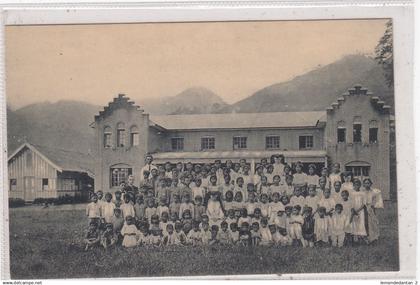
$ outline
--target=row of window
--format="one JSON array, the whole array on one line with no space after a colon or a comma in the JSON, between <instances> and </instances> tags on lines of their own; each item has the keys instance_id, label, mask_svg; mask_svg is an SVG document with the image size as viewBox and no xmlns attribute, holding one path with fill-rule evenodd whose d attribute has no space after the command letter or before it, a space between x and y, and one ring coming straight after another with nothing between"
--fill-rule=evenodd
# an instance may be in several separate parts
<instances>
[{"instance_id":1,"label":"row of window","mask_svg":"<svg viewBox=\"0 0 420 285\"><path fill-rule=\"evenodd\" d=\"M139 145L139 134L138 127L136 126L131 126L129 130L129 142L127 142L127 134L126 130L125 125L124 123L118 123L117 125L116 140L116 146L119 147L131 146L135 146ZM104 131L103 144L105 148L111 148L113 145L112 129L108 126L107 125L104 129Z\"/></svg>"},{"instance_id":2,"label":"row of window","mask_svg":"<svg viewBox=\"0 0 420 285\"><path fill-rule=\"evenodd\" d=\"M247 149L248 147L247 140L248 138L244 136L234 136L232 143L232 148L235 150ZM314 141L313 136L299 136L299 149L303 150L308 149L312 149L314 146ZM280 136L266 136L265 145L265 149L280 149ZM216 142L215 137L201 137L201 150L214 150L216 147ZM184 151L184 137L175 137L171 139L171 147L172 151Z\"/></svg>"},{"instance_id":3,"label":"row of window","mask_svg":"<svg viewBox=\"0 0 420 285\"><path fill-rule=\"evenodd\" d=\"M362 141L362 124L356 123L354 124L353 125L353 143L361 143ZM344 127L340 127L340 125L337 129L337 142L340 143L346 143L346 137L347 129ZM369 130L369 143L373 144L378 142L378 128L376 127L370 127Z\"/></svg>"}]
</instances>

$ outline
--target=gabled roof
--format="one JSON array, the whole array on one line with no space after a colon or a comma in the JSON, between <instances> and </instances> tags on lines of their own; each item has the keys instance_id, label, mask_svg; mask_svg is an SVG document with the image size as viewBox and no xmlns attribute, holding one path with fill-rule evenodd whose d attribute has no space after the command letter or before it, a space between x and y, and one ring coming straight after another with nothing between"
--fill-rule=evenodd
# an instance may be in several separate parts
<instances>
[{"instance_id":1,"label":"gabled roof","mask_svg":"<svg viewBox=\"0 0 420 285\"><path fill-rule=\"evenodd\" d=\"M105 106L103 111L100 111L99 114L94 117L95 121L95 123L98 119L107 117L108 116L115 110L119 108L124 108L129 110L132 109L142 111L139 106L135 105L135 104L132 100L131 102L129 97L125 96L125 94L119 94L118 97L114 98L113 101L108 104L108 106Z\"/></svg>"},{"instance_id":2,"label":"gabled roof","mask_svg":"<svg viewBox=\"0 0 420 285\"><path fill-rule=\"evenodd\" d=\"M93 157L87 154L78 152L55 148L37 145L35 145L28 143L24 143L12 154L9 156L8 161L9 161L17 155L24 149L27 148L31 150L39 155L53 167L57 169L57 171L61 172L66 171L70 171L86 173L93 178L94 161Z\"/></svg>"},{"instance_id":3,"label":"gabled roof","mask_svg":"<svg viewBox=\"0 0 420 285\"><path fill-rule=\"evenodd\" d=\"M337 99L337 101L332 103L331 106L326 108L327 113L328 112L332 112L336 109L338 109L341 104L343 104L348 96L369 96L372 104L375 109L381 113L385 114L389 114L391 109L391 106L384 104L386 103L377 96L373 96L372 92L368 91L368 89L361 86L362 85L357 84L352 88L348 89L342 96Z\"/></svg>"},{"instance_id":4,"label":"gabled roof","mask_svg":"<svg viewBox=\"0 0 420 285\"><path fill-rule=\"evenodd\" d=\"M310 112L279 112L257 113L239 113L217 114L182 115L151 116L151 121L155 124L168 130L188 130L211 129L239 129L262 128L292 128L317 127L320 122L326 122L326 111L314 112Z\"/></svg>"}]
</instances>

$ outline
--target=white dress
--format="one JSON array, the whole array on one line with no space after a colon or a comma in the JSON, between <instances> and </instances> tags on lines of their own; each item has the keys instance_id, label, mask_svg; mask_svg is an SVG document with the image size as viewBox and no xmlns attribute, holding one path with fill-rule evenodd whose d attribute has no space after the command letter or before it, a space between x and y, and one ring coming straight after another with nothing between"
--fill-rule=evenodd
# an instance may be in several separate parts
<instances>
[{"instance_id":1,"label":"white dress","mask_svg":"<svg viewBox=\"0 0 420 285\"><path fill-rule=\"evenodd\" d=\"M127 247L135 247L137 244L137 240L139 233L135 225L129 225L125 224L122 229L121 231L121 235L125 236L124 237L122 244L122 246Z\"/></svg>"},{"instance_id":2,"label":"white dress","mask_svg":"<svg viewBox=\"0 0 420 285\"><path fill-rule=\"evenodd\" d=\"M359 211L357 216L353 216L352 221L352 234L355 235L362 236L366 236L367 234L365 224L365 212L363 208L361 211ZM367 197L366 192L362 191L353 191L351 194L352 207L355 211L366 205L367 201Z\"/></svg>"}]
</instances>

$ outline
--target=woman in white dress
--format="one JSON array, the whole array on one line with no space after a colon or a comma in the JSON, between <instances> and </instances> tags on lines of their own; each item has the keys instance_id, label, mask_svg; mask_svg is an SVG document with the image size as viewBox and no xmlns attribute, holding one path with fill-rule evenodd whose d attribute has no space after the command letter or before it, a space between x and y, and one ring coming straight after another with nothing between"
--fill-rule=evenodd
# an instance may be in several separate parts
<instances>
[{"instance_id":1,"label":"woman in white dress","mask_svg":"<svg viewBox=\"0 0 420 285\"><path fill-rule=\"evenodd\" d=\"M363 181L364 190L366 194L367 202L367 226L366 224L368 239L369 243L373 242L379 239L379 221L377 217L376 209L384 208L382 196L380 189L375 189L371 187L373 183L370 178L365 178Z\"/></svg>"},{"instance_id":2,"label":"woman in white dress","mask_svg":"<svg viewBox=\"0 0 420 285\"><path fill-rule=\"evenodd\" d=\"M352 231L353 239L356 243L361 239L366 240L367 233L365 225L366 210L367 198L366 192L360 190L361 186L361 181L356 178L353 181L353 190L350 194L352 206L352 212L350 220L352 227Z\"/></svg>"}]
</instances>

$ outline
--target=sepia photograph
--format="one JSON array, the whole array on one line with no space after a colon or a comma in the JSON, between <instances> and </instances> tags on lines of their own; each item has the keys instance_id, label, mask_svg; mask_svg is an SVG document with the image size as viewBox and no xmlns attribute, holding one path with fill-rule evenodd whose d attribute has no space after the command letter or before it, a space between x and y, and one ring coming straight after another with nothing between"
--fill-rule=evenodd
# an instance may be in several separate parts
<instances>
[{"instance_id":1,"label":"sepia photograph","mask_svg":"<svg viewBox=\"0 0 420 285\"><path fill-rule=\"evenodd\" d=\"M7 161L9 218L10 272L12 279L35 279L208 276L315 273L396 272L400 270L398 218L396 124L394 89L393 19L389 18L332 20L171 22L117 24L9 25L5 27L7 127Z\"/></svg>"}]
</instances>

